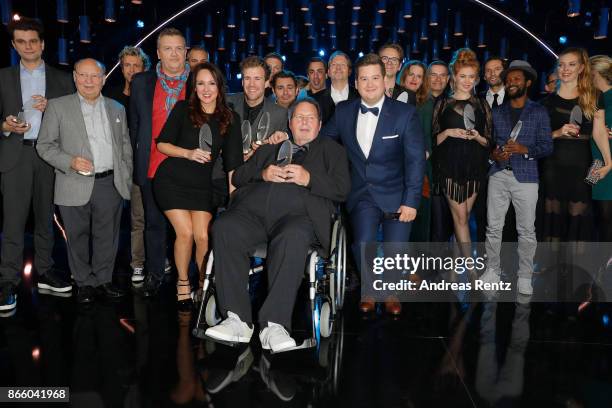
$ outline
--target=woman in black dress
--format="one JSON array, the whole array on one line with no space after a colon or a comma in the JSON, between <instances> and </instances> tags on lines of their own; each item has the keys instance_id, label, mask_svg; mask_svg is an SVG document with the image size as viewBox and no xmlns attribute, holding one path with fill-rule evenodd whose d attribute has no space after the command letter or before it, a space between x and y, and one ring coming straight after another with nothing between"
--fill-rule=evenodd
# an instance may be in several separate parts
<instances>
[{"instance_id":1,"label":"woman in black dress","mask_svg":"<svg viewBox=\"0 0 612 408\"><path fill-rule=\"evenodd\" d=\"M198 269L202 269L204 258L208 250L208 227L213 215L212 192L212 170L215 160L222 154L224 167L228 174L229 190L232 191L231 178L234 169L243 164L240 122L238 115L227 107L224 90L224 80L221 72L215 65L206 62L196 66L192 72L193 88L189 100L177 102L159 136L156 141L158 150L169 157L161 164L156 173L154 181L154 191L158 204L170 221L176 233L174 249L175 263L178 271L177 298L180 307L191 307L191 290L188 279L188 269L191 258L194 241L196 246L196 262ZM200 135L202 127L208 127L212 136L207 146L201 146Z\"/></svg>"},{"instance_id":2,"label":"woman in black dress","mask_svg":"<svg viewBox=\"0 0 612 408\"><path fill-rule=\"evenodd\" d=\"M591 204L591 188L584 180L592 160L590 142L591 134L599 144L601 138L596 130L602 126L601 122L594 129L594 123L603 121L603 107L599 106L596 90L591 81L590 66L587 52L580 48L569 48L560 53L557 65L557 72L559 79L557 90L542 100L541 104L547 108L550 116L554 149L553 154L542 161L541 182L544 198L545 216L544 233L546 241L554 242L565 241L587 241L592 238L593 226L589 208Z\"/></svg>"},{"instance_id":3,"label":"woman in black dress","mask_svg":"<svg viewBox=\"0 0 612 408\"><path fill-rule=\"evenodd\" d=\"M479 191L486 181L492 133L492 113L487 103L474 96L474 88L478 81L479 65L475 54L472 50L464 48L457 51L450 65L453 94L439 100L434 108L432 128L433 146L432 164L434 181L433 185L434 193L443 193L447 198L453 219L455 236L458 243L467 249L471 243L468 223L471 211ZM464 114L465 109L474 111L472 130L467 130Z\"/></svg>"}]
</instances>

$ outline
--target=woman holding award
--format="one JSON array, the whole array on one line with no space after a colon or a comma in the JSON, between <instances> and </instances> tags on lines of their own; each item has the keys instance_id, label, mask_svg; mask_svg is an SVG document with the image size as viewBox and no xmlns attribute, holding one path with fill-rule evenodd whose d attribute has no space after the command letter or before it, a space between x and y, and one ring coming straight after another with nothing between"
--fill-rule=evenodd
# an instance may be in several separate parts
<instances>
[{"instance_id":1,"label":"woman holding award","mask_svg":"<svg viewBox=\"0 0 612 408\"><path fill-rule=\"evenodd\" d=\"M215 160L221 155L228 178L230 192L232 191L231 178L233 170L242 164L242 144L239 116L226 105L223 75L215 65L206 62L196 66L192 72L193 88L189 100L177 102L159 136L156 141L158 150L169 157L161 164L155 175L154 184L154 192L159 206L168 218L176 233L176 239L174 249L175 263L178 271L177 300L180 308L188 308L192 306L191 290L188 278L188 270L194 242L196 246L196 262L198 269L202 269L204 258L208 250L208 227L213 215L212 192L212 169Z\"/></svg>"},{"instance_id":2,"label":"woman holding award","mask_svg":"<svg viewBox=\"0 0 612 408\"><path fill-rule=\"evenodd\" d=\"M448 97L440 99L434 108L432 128L433 146L432 164L433 168L433 188L436 193L443 193L447 198L453 219L455 236L459 244L471 244L468 223L471 211L479 191L487 177L489 151L491 146L492 126L492 113L487 103L474 96L474 87L478 82L480 66L473 51L464 47L456 52L450 65L452 93Z\"/></svg>"},{"instance_id":3,"label":"woman holding award","mask_svg":"<svg viewBox=\"0 0 612 408\"><path fill-rule=\"evenodd\" d=\"M597 101L597 91L592 82L590 65L587 52L580 48L569 48L560 53L557 65L557 73L559 78L558 89L540 102L549 110L554 148L553 154L542 161L541 185L545 199L544 206L545 215L544 232L544 239L551 242L568 241L589 241L592 237L593 226L589 208L591 201L591 186L584 181L592 161L590 142L591 134L598 147L604 131L602 103Z\"/></svg>"}]
</instances>

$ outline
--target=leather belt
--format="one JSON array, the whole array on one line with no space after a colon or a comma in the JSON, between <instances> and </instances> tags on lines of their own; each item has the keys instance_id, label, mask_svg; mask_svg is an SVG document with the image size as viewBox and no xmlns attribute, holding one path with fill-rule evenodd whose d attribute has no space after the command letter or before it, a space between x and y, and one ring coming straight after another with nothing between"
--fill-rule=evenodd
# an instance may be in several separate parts
<instances>
[{"instance_id":1,"label":"leather belt","mask_svg":"<svg viewBox=\"0 0 612 408\"><path fill-rule=\"evenodd\" d=\"M34 147L36 146L37 140L33 139L23 139L23 145L27 146Z\"/></svg>"},{"instance_id":2,"label":"leather belt","mask_svg":"<svg viewBox=\"0 0 612 408\"><path fill-rule=\"evenodd\" d=\"M103 178L109 176L113 174L113 170L109 170L102 172L94 174L96 179Z\"/></svg>"}]
</instances>

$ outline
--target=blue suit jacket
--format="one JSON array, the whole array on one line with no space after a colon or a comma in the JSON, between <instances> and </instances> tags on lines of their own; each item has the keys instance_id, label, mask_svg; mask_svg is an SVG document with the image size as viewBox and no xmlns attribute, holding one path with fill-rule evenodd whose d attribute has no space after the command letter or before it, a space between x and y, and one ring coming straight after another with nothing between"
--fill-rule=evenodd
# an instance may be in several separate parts
<instances>
[{"instance_id":1,"label":"blue suit jacket","mask_svg":"<svg viewBox=\"0 0 612 408\"><path fill-rule=\"evenodd\" d=\"M420 122L416 109L410 105L385 97L379 117L368 159L360 148L356 135L357 121L361 98L342 102L337 105L334 115L323 129L322 134L337 140L341 140L347 151L351 167L351 190L347 202L347 207L350 212L359 200L368 192L383 212L395 213L402 204L417 209L421 196L425 165L425 150Z\"/></svg>"},{"instance_id":2,"label":"blue suit jacket","mask_svg":"<svg viewBox=\"0 0 612 408\"><path fill-rule=\"evenodd\" d=\"M522 122L522 128L516 140L519 143L527 147L528 155L511 155L509 164L517 181L524 183L534 183L539 181L537 160L551 154L553 150L552 134L548 112L543 106L528 99L524 108L519 118ZM493 110L493 121L496 146L503 146L508 142L513 125L511 121L511 107L509 103L505 103ZM503 166L495 161L490 170L490 174L503 170Z\"/></svg>"}]
</instances>

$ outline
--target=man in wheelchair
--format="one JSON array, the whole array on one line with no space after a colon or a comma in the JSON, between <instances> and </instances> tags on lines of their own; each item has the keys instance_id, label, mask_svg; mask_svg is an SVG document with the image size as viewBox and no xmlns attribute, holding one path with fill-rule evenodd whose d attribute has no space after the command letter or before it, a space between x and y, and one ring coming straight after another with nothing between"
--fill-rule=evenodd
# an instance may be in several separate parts
<instances>
[{"instance_id":1,"label":"man in wheelchair","mask_svg":"<svg viewBox=\"0 0 612 408\"><path fill-rule=\"evenodd\" d=\"M262 348L278 352L296 347L296 342L290 335L293 307L304 272L309 250L316 245L324 257L329 253L332 217L335 211L335 203L345 201L350 189L350 181L347 156L344 148L329 138L318 138L322 117L317 102L309 97L298 102L289 113L289 127L293 136L291 143L293 153L290 164L280 163L279 152L283 145L265 144L258 149L252 158L234 172L232 182L238 188L231 196L229 207L214 224L212 233L215 256L215 272L218 304L224 319L221 323L206 330L205 336L219 341L234 343L249 343L253 332L252 311L247 287L250 258L257 247L267 244L266 267L268 274L268 295L259 312L260 338Z\"/></svg>"}]
</instances>

